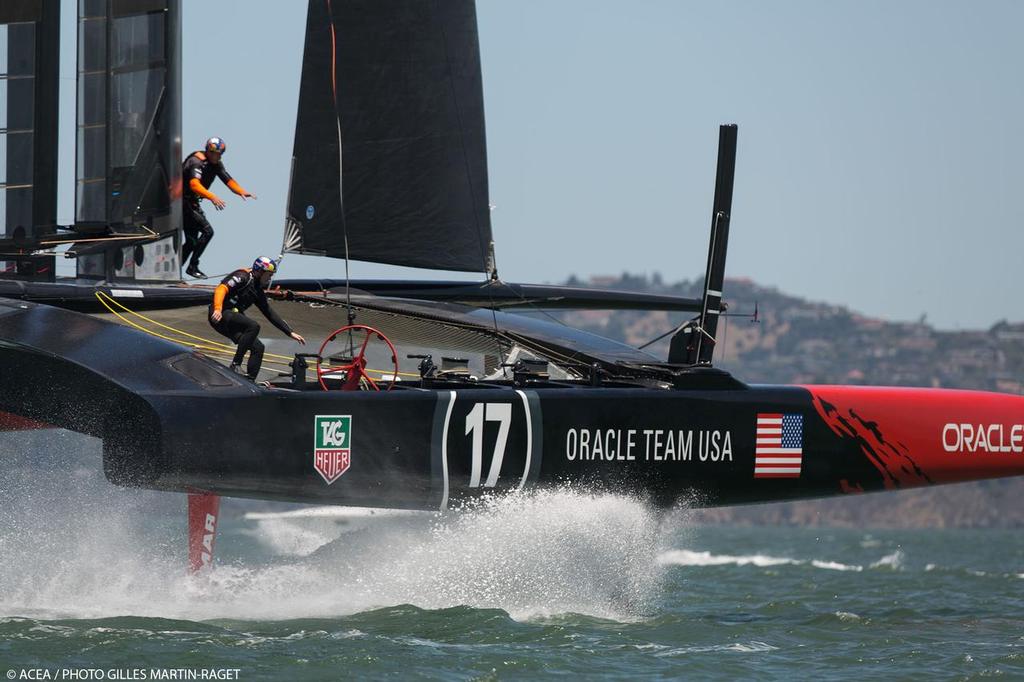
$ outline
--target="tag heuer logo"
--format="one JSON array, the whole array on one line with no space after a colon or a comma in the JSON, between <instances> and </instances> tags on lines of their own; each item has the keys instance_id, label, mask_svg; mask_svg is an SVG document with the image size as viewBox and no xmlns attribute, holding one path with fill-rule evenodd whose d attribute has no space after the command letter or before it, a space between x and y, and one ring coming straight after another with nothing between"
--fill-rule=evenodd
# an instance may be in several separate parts
<instances>
[{"instance_id":1,"label":"tag heuer logo","mask_svg":"<svg viewBox=\"0 0 1024 682\"><path fill-rule=\"evenodd\" d=\"M351 460L351 416L319 416L315 416L314 438L314 467L329 486L349 469Z\"/></svg>"}]
</instances>

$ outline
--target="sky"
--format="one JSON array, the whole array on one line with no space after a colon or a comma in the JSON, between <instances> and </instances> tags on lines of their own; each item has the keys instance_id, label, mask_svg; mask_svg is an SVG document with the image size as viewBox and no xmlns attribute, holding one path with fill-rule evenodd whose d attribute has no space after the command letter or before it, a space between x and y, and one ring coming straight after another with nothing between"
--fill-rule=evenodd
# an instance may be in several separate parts
<instances>
[{"instance_id":1,"label":"sky","mask_svg":"<svg viewBox=\"0 0 1024 682\"><path fill-rule=\"evenodd\" d=\"M745 277L794 295L846 306L866 315L894 320L925 320L943 329L985 328L1002 319L1024 320L1018 285L1024 242L1024 164L1024 83L1019 70L1024 61L1024 3L1013 1L875 0L694 2L675 0L478 0L492 214L499 272L506 282L561 282L571 275L659 274L668 282L704 276L720 123L740 126L727 277ZM305 1L184 0L183 146L187 154L215 134L227 140L226 168L259 200L246 202L215 185L229 206L224 212L207 211L217 233L203 260L204 271L220 273L280 251L303 44ZM343 262L289 255L282 266L282 277L343 276ZM461 273L437 273L353 262L352 277L473 278ZM74 201L63 191L59 218L70 223ZM73 87L74 59L61 72Z\"/></svg>"}]
</instances>

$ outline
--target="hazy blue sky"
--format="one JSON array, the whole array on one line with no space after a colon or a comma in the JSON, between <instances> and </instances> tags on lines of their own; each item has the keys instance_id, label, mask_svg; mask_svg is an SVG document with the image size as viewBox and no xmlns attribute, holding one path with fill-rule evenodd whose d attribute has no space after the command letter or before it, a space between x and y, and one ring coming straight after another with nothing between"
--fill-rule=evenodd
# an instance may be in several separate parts
<instances>
[{"instance_id":1,"label":"hazy blue sky","mask_svg":"<svg viewBox=\"0 0 1024 682\"><path fill-rule=\"evenodd\" d=\"M660 273L668 281L702 276L706 257L719 122L739 124L739 150L728 273L814 299L844 304L871 316L927 320L942 327L979 328L1000 319L1023 320L1018 281L1024 243L1022 206L1024 98L1022 87L1024 3L1012 1L702 2L659 0L478 0L492 205L499 270L506 281L561 281L570 274ZM247 203L216 186L229 203L225 212L208 211L218 233L202 263L207 272L222 272L280 248L307 4L298 0L269 3L240 0L184 0L184 146L191 151L212 134L227 139L226 166L260 201ZM341 275L341 262L289 255L282 276ZM429 273L355 263L356 277L433 276Z\"/></svg>"}]
</instances>

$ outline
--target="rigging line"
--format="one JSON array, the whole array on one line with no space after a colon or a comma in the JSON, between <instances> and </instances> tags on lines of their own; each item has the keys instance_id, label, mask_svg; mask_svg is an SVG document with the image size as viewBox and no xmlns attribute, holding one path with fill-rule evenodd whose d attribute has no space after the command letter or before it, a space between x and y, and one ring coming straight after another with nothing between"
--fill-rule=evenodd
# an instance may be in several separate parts
<instances>
[{"instance_id":1,"label":"rigging line","mask_svg":"<svg viewBox=\"0 0 1024 682\"><path fill-rule=\"evenodd\" d=\"M183 345L197 346L201 345L207 350L219 350L219 352L234 353L235 347L231 345L222 343L191 334L162 323L132 310L103 291L98 291L94 294L106 308L120 319L124 319L110 307L109 303L113 303L127 313L156 326L167 330L175 334L201 342L201 344L195 344L154 333L140 325L136 325L127 320L125 321L140 330L155 336ZM272 353L265 353L266 358L277 358L281 360L291 360L291 357Z\"/></svg>"},{"instance_id":2,"label":"rigging line","mask_svg":"<svg viewBox=\"0 0 1024 682\"><path fill-rule=\"evenodd\" d=\"M438 325L446 329L468 332L477 336L492 338L490 335L511 345L516 343L501 330L493 331L480 324L461 322L408 312L398 312L384 307L369 305L360 305L357 309L365 309L393 317ZM313 303L325 306L343 307L344 303L334 301L330 299L311 298L300 294L295 300L307 303Z\"/></svg>"},{"instance_id":3,"label":"rigging line","mask_svg":"<svg viewBox=\"0 0 1024 682\"><path fill-rule=\"evenodd\" d=\"M670 334L679 331L693 320L692 319L686 321L649 341L644 344L637 347L640 351L641 350L661 340ZM751 317L751 314L741 313L720 313L719 318L738 317Z\"/></svg>"},{"instance_id":4,"label":"rigging line","mask_svg":"<svg viewBox=\"0 0 1024 682\"><path fill-rule=\"evenodd\" d=\"M336 52L337 40L332 9L331 0L326 0L331 38L331 78L332 100L336 121L338 152L338 177L339 203L345 252L345 263L346 301L348 325L352 325L355 318L351 302L350 271L350 258L347 228L347 221L345 217L343 187L343 155L340 110L338 104L336 67L337 59Z\"/></svg>"},{"instance_id":5,"label":"rigging line","mask_svg":"<svg viewBox=\"0 0 1024 682\"><path fill-rule=\"evenodd\" d=\"M218 278L222 279L226 277L232 273L230 271L225 273L210 275L199 278L193 278L194 281L202 281L218 279Z\"/></svg>"},{"instance_id":6,"label":"rigging line","mask_svg":"<svg viewBox=\"0 0 1024 682\"><path fill-rule=\"evenodd\" d=\"M670 334L679 331L694 319L684 321L684 322L649 341L644 344L637 347L640 351L641 350L663 339ZM726 318L735 316L748 318L753 316L749 314L743 313L720 313L719 318Z\"/></svg>"},{"instance_id":7,"label":"rigging line","mask_svg":"<svg viewBox=\"0 0 1024 682\"><path fill-rule=\"evenodd\" d=\"M233 351L225 350L194 343L186 342L166 336L145 328L133 322L122 315L108 305L107 302L100 298L100 302L115 316L125 324L149 335L166 340L179 345L192 348L195 350L202 351L213 356L218 356L222 359L226 359L233 356ZM290 366L286 363L275 360L265 360L264 364L283 366Z\"/></svg>"},{"instance_id":8,"label":"rigging line","mask_svg":"<svg viewBox=\"0 0 1024 682\"><path fill-rule=\"evenodd\" d=\"M228 352L214 347L207 347L200 344L185 342L158 333L147 329L123 316L122 314L115 310L104 300L100 296L100 292L97 292L96 296L107 310L127 325L152 336L166 340L176 344L216 353L224 353Z\"/></svg>"},{"instance_id":9,"label":"rigging line","mask_svg":"<svg viewBox=\"0 0 1024 682\"><path fill-rule=\"evenodd\" d=\"M108 305L107 302L100 299L100 302L115 316L125 324L149 335L166 340L173 343L195 349L215 356L219 355L223 359L232 356L234 352L200 344L191 343L165 336L143 327L133 322L122 315ZM267 364L285 365L286 364L278 361L268 360Z\"/></svg>"},{"instance_id":10,"label":"rigging line","mask_svg":"<svg viewBox=\"0 0 1024 682\"><path fill-rule=\"evenodd\" d=\"M113 241L134 240L143 241L152 240L160 236L154 233L148 235L144 234L125 236L117 236L93 238L52 240L40 241L38 243L46 246L76 243L108 242Z\"/></svg>"},{"instance_id":11,"label":"rigging line","mask_svg":"<svg viewBox=\"0 0 1024 682\"><path fill-rule=\"evenodd\" d=\"M501 342L497 342L495 345L497 349L503 377L507 378L506 358L502 350ZM496 334L500 334L500 329L497 321L495 309L493 307L493 297L492 300L492 306L491 310L494 329Z\"/></svg>"},{"instance_id":12,"label":"rigging line","mask_svg":"<svg viewBox=\"0 0 1024 682\"><path fill-rule=\"evenodd\" d=\"M588 367L589 363L584 363L569 356L556 353L542 346L539 346L532 351L546 356L552 359L570 366L575 364L581 367ZM537 312L547 316L559 324L569 328L573 328L568 324L553 315L525 297L506 283L496 280L521 299L524 303L535 308ZM685 322L678 327L639 347L638 351L661 339L685 325Z\"/></svg>"},{"instance_id":13,"label":"rigging line","mask_svg":"<svg viewBox=\"0 0 1024 682\"><path fill-rule=\"evenodd\" d=\"M442 328L468 332L476 336L487 338L495 342L498 354L503 363L506 356L503 344L509 348L519 345L532 352L548 358L556 362L564 362L564 364L586 366L584 363L559 354L546 348L508 334L498 329L492 331L482 325L441 319L404 312L397 312L390 309L367 305L359 307L398 318L440 325ZM312 298L304 295L298 295L295 300L300 302L313 303L326 306L341 307L345 304L329 299ZM508 368L503 368L506 373Z\"/></svg>"},{"instance_id":14,"label":"rigging line","mask_svg":"<svg viewBox=\"0 0 1024 682\"><path fill-rule=\"evenodd\" d=\"M541 309L527 299L520 293L507 284L498 279L493 281L495 281L506 287L510 291L521 299L525 304L535 307L537 311L543 314L562 325L568 327L568 325L551 314ZM496 318L496 312L493 306L493 297L489 292L489 297L492 306L491 310L494 323L495 332L500 334L500 330ZM501 360L503 376L507 378L507 369L505 366L505 358L501 356L501 347L498 343L499 353ZM564 358L567 364L575 361ZM490 286L494 283L490 283L484 286Z\"/></svg>"},{"instance_id":15,"label":"rigging line","mask_svg":"<svg viewBox=\"0 0 1024 682\"><path fill-rule=\"evenodd\" d=\"M693 320L688 320L662 334L642 345L638 346L638 350L642 350L647 347L663 339L669 335L679 331Z\"/></svg>"},{"instance_id":16,"label":"rigging line","mask_svg":"<svg viewBox=\"0 0 1024 682\"><path fill-rule=\"evenodd\" d=\"M523 294L504 282L496 280L515 295L520 298L523 303L534 308L536 312L541 313L555 322L563 326L570 327L569 325L552 314L540 307L535 303L526 298ZM493 304L493 297L492 300L492 306Z\"/></svg>"},{"instance_id":17,"label":"rigging line","mask_svg":"<svg viewBox=\"0 0 1024 682\"><path fill-rule=\"evenodd\" d=\"M693 319L684 322L649 341L644 344L637 347L640 351L641 350L663 339L670 334L677 332L693 321ZM750 314L744 313L720 313L719 318L739 317L743 317L747 318L752 317ZM725 324L727 325L727 320Z\"/></svg>"},{"instance_id":18,"label":"rigging line","mask_svg":"<svg viewBox=\"0 0 1024 682\"><path fill-rule=\"evenodd\" d=\"M494 333L480 324L463 322L429 315L419 312L412 312L404 310L395 310L381 304L362 303L355 308L364 309L400 318L404 318L438 324L445 327L475 333L479 335L485 335ZM294 300L299 302L324 306L343 307L345 304L332 299L300 293L294 296ZM499 330L496 334L503 338L507 338L506 334Z\"/></svg>"},{"instance_id":19,"label":"rigging line","mask_svg":"<svg viewBox=\"0 0 1024 682\"><path fill-rule=\"evenodd\" d=\"M234 347L188 333L157 321L132 310L103 291L97 291L94 296L111 312L120 317L120 315L110 307L111 303L119 307L123 311L147 322L181 336L199 341L210 346L219 347L226 350ZM142 328L143 331L150 331Z\"/></svg>"},{"instance_id":20,"label":"rigging line","mask_svg":"<svg viewBox=\"0 0 1024 682\"><path fill-rule=\"evenodd\" d=\"M554 349L549 346L533 341L525 337L513 336L508 337L512 347L518 346L526 350L549 360L557 365L561 365L568 369L579 368L580 376L583 376L583 369L589 368L592 362L598 358L590 359L583 361Z\"/></svg>"}]
</instances>

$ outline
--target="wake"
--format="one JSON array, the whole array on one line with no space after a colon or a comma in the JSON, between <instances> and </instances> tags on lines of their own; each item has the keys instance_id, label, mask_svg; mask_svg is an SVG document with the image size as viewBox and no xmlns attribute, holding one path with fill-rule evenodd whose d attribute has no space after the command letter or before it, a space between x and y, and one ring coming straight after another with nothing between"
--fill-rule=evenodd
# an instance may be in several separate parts
<instances>
[{"instance_id":1,"label":"wake","mask_svg":"<svg viewBox=\"0 0 1024 682\"><path fill-rule=\"evenodd\" d=\"M100 472L99 442L69 432L47 432L15 446L20 453L32 452L36 463L5 461L0 490L9 504L0 513L0 616L91 618L126 615L180 619L285 619L340 616L403 603L432 610L460 606L502 609L518 620L573 613L624 621L639 619L656 607L666 569L657 559L679 530L643 502L628 497L568 490L551 490L480 499L458 512L439 514L321 510L232 518L232 500L226 499L218 539L219 564L213 570L189 577L186 573L185 496L119 489L106 483ZM44 466L37 461L43 450L51 455Z\"/></svg>"}]
</instances>

